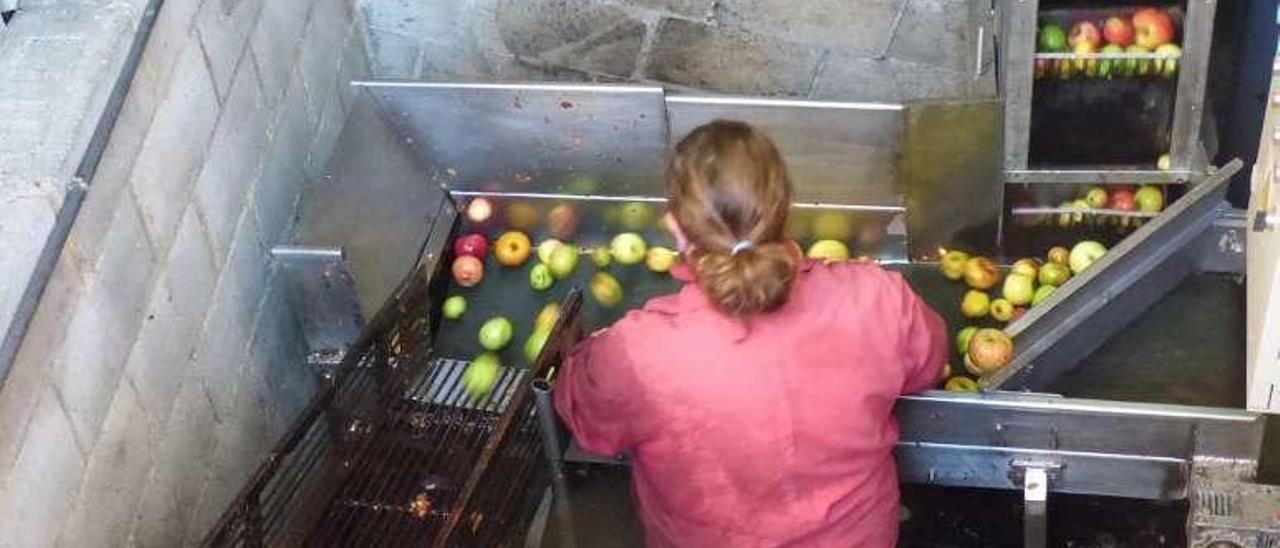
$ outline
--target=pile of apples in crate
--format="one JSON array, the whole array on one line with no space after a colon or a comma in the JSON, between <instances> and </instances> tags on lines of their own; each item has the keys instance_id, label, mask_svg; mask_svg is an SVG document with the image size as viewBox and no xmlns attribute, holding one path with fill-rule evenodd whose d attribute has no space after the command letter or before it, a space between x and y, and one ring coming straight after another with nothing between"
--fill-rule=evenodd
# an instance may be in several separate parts
<instances>
[{"instance_id":1,"label":"pile of apples in crate","mask_svg":"<svg viewBox=\"0 0 1280 548\"><path fill-rule=\"evenodd\" d=\"M1115 11L1100 21L1085 18L1074 20L1067 29L1055 22L1046 22L1038 29L1037 54L1074 54L1065 56L1036 56L1035 78L1055 77L1066 79L1079 77L1092 78L1137 77L1171 77L1177 73L1181 49L1176 42L1176 23L1166 10L1154 7L1143 7L1130 11Z\"/></svg>"},{"instance_id":2,"label":"pile of apples in crate","mask_svg":"<svg viewBox=\"0 0 1280 548\"><path fill-rule=\"evenodd\" d=\"M1107 248L1097 241L1087 240L1076 243L1070 250L1064 247L1055 247L1049 250L1043 262L1035 258L1026 258L1015 261L1006 275L990 258L972 256L960 250L949 250L944 253L939 264L941 272L946 278L964 283L969 287L960 304L960 313L971 322L990 324L988 318L1000 323L1008 323L1020 318L1028 308L1039 305L1050 298L1056 289L1091 266L1107 252ZM955 334L958 351L967 372L978 377L1000 370L1013 358L1013 341L1002 329L967 324ZM949 366L944 388L953 391L976 391L979 385L971 378L962 374L952 375Z\"/></svg>"}]
</instances>

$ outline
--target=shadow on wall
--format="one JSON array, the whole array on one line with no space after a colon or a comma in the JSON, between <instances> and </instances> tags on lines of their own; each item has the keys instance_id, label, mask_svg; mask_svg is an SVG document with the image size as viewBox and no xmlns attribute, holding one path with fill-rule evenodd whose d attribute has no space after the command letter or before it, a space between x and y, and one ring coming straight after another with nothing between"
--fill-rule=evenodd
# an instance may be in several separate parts
<instances>
[{"instance_id":1,"label":"shadow on wall","mask_svg":"<svg viewBox=\"0 0 1280 548\"><path fill-rule=\"evenodd\" d=\"M702 91L734 94L796 97L825 100L898 101L938 98L978 98L995 96L990 33L992 22L979 0L816 0L800 3L789 0L359 0L374 77L419 80L644 82Z\"/></svg>"}]
</instances>

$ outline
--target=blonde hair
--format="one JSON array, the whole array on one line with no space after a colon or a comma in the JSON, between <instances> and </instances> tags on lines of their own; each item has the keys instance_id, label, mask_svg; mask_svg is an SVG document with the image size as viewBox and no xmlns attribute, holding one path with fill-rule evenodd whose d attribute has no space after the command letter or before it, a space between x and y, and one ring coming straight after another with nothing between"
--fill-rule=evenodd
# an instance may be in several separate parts
<instances>
[{"instance_id":1,"label":"blonde hair","mask_svg":"<svg viewBox=\"0 0 1280 548\"><path fill-rule=\"evenodd\" d=\"M792 185L782 156L769 138L744 122L718 120L693 129L676 147L666 170L666 187L669 209L690 243L689 262L701 288L719 310L734 316L744 316L774 310L786 302L801 259L792 249L786 229L790 212Z\"/></svg>"}]
</instances>

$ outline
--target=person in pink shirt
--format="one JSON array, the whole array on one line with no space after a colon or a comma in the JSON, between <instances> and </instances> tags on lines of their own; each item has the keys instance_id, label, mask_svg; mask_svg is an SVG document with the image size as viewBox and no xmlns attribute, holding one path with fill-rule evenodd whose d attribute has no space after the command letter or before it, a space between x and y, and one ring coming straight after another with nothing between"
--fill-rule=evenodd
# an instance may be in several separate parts
<instances>
[{"instance_id":1,"label":"person in pink shirt","mask_svg":"<svg viewBox=\"0 0 1280 548\"><path fill-rule=\"evenodd\" d=\"M896 543L899 511L898 479L892 453L899 431L891 412L897 396L934 387L942 376L947 347L944 321L915 294L901 276L868 263L805 260L787 233L792 187L782 156L767 136L742 122L716 121L694 130L678 144L667 170L668 224L684 260L672 273L687 284L676 294L657 298L583 341L567 360L553 390L557 410L584 450L633 456L632 486L648 545L703 547L889 547Z\"/></svg>"}]
</instances>

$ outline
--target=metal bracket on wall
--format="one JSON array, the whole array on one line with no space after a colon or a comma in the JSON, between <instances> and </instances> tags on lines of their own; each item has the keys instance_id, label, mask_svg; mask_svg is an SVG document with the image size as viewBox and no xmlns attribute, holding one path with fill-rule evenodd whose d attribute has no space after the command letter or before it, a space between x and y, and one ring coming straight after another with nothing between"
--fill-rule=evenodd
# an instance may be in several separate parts
<instances>
[{"instance_id":1,"label":"metal bracket on wall","mask_svg":"<svg viewBox=\"0 0 1280 548\"><path fill-rule=\"evenodd\" d=\"M365 321L360 309L350 265L341 248L319 247L278 246L271 249L271 256L281 264L288 280L293 307L302 326L308 349L307 361L322 378L329 379L365 326Z\"/></svg>"},{"instance_id":2,"label":"metal bracket on wall","mask_svg":"<svg viewBox=\"0 0 1280 548\"><path fill-rule=\"evenodd\" d=\"M1021 483L1024 497L1024 539L1023 546L1027 548L1041 548L1047 545L1047 498L1049 490L1049 483L1063 467L1060 463L1052 461L1037 461L1015 460L1010 463L1010 474L1015 483Z\"/></svg>"}]
</instances>

